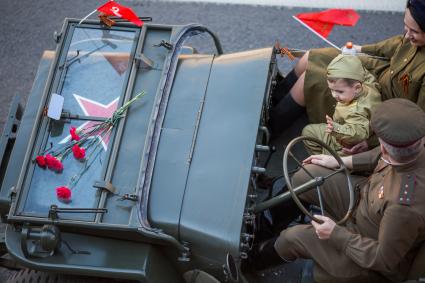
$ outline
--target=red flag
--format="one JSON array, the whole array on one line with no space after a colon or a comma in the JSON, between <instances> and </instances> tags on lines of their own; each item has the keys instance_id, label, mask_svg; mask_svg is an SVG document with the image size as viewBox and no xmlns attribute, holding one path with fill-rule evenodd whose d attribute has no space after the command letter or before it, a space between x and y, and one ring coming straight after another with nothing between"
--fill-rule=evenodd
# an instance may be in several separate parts
<instances>
[{"instance_id":1,"label":"red flag","mask_svg":"<svg viewBox=\"0 0 425 283\"><path fill-rule=\"evenodd\" d=\"M320 22L321 21L309 20L304 20L298 19L301 21L312 29L318 33L322 36L326 38L327 38L330 33L331 32L334 25L335 24Z\"/></svg>"},{"instance_id":2,"label":"red flag","mask_svg":"<svg viewBox=\"0 0 425 283\"><path fill-rule=\"evenodd\" d=\"M331 31L334 25L354 26L356 24L360 17L358 13L351 9L331 9L319 12L307 13L302 13L295 16L304 23L324 37L327 37Z\"/></svg>"},{"instance_id":3,"label":"red flag","mask_svg":"<svg viewBox=\"0 0 425 283\"><path fill-rule=\"evenodd\" d=\"M98 11L111 16L115 16L126 19L132 22L138 26L140 26L139 27L143 25L143 23L133 11L132 9L121 5L114 1L110 1L97 8Z\"/></svg>"}]
</instances>

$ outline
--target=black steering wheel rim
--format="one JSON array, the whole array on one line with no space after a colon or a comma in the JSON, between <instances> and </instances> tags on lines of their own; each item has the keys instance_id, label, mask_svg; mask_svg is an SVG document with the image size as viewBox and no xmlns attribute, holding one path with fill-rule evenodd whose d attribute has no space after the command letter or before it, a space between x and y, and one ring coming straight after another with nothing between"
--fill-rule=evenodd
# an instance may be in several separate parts
<instances>
[{"instance_id":1,"label":"black steering wheel rim","mask_svg":"<svg viewBox=\"0 0 425 283\"><path fill-rule=\"evenodd\" d=\"M322 141L316 138L312 137L301 136L292 140L287 146L284 153L283 158L283 174L288 188L294 201L303 213L308 216L313 220L318 223L323 223L323 221L313 216L304 206L301 202L296 194L292 185L291 179L289 175L288 166L288 157L294 145L302 141L309 141L314 142L318 144L328 151L337 161L340 166L338 170L344 172L345 176L346 176L349 193L349 199L350 197L349 206L347 212L344 217L340 220L335 222L338 225L344 224L350 217L353 211L354 207L354 191L350 177L350 173L348 169L344 164L341 158L335 151Z\"/></svg>"}]
</instances>

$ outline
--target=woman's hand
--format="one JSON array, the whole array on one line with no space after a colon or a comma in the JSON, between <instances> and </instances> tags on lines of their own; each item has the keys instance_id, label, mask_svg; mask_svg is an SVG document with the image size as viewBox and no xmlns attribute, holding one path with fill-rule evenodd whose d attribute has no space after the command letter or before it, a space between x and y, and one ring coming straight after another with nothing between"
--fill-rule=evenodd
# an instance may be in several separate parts
<instances>
[{"instance_id":1,"label":"woman's hand","mask_svg":"<svg viewBox=\"0 0 425 283\"><path fill-rule=\"evenodd\" d=\"M359 45L355 45L354 43L353 48L357 51L355 52L360 53L361 52L361 48L363 48Z\"/></svg>"},{"instance_id":2,"label":"woman's hand","mask_svg":"<svg viewBox=\"0 0 425 283\"><path fill-rule=\"evenodd\" d=\"M366 140L363 140L363 141L351 147L352 148L344 147L342 148L342 152L346 155L351 155L367 151L369 148Z\"/></svg>"},{"instance_id":3,"label":"woman's hand","mask_svg":"<svg viewBox=\"0 0 425 283\"><path fill-rule=\"evenodd\" d=\"M336 225L336 224L333 220L328 217L320 215L314 215L316 218L323 221L322 225L318 223L313 220L311 222L312 225L315 229L317 235L319 239L324 240L325 240L329 239Z\"/></svg>"},{"instance_id":4,"label":"woman's hand","mask_svg":"<svg viewBox=\"0 0 425 283\"><path fill-rule=\"evenodd\" d=\"M331 169L339 168L340 167L338 162L337 161L333 156L329 155L319 154L321 155L312 155L307 158L304 161L303 159L303 164L313 164L318 165Z\"/></svg>"}]
</instances>

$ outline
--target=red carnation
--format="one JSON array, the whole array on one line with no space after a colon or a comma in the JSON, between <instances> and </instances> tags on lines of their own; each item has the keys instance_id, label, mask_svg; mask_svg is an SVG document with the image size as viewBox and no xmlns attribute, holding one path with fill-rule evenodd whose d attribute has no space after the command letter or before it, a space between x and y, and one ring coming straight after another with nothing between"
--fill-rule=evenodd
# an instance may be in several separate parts
<instances>
[{"instance_id":1,"label":"red carnation","mask_svg":"<svg viewBox=\"0 0 425 283\"><path fill-rule=\"evenodd\" d=\"M63 165L60 160L53 156L49 154L48 153L45 157L46 164L48 168L52 170L57 172L61 172L63 169Z\"/></svg>"},{"instance_id":2,"label":"red carnation","mask_svg":"<svg viewBox=\"0 0 425 283\"><path fill-rule=\"evenodd\" d=\"M76 159L83 159L85 156L85 149L80 147L76 144L72 147L73 154Z\"/></svg>"},{"instance_id":3,"label":"red carnation","mask_svg":"<svg viewBox=\"0 0 425 283\"><path fill-rule=\"evenodd\" d=\"M37 156L36 159L36 161L39 167L46 168L46 161L44 156Z\"/></svg>"},{"instance_id":4,"label":"red carnation","mask_svg":"<svg viewBox=\"0 0 425 283\"><path fill-rule=\"evenodd\" d=\"M71 139L72 140L78 141L80 140L80 136L76 133L76 129L75 127L71 127L70 131Z\"/></svg>"},{"instance_id":5,"label":"red carnation","mask_svg":"<svg viewBox=\"0 0 425 283\"><path fill-rule=\"evenodd\" d=\"M71 191L68 187L64 186L60 187L57 187L56 190L57 197L59 200L60 201L67 203L69 203L71 200L71 195L72 195Z\"/></svg>"},{"instance_id":6,"label":"red carnation","mask_svg":"<svg viewBox=\"0 0 425 283\"><path fill-rule=\"evenodd\" d=\"M54 165L55 161L56 163L56 158L49 154L48 153L45 157L45 161L48 168L51 169Z\"/></svg>"}]
</instances>

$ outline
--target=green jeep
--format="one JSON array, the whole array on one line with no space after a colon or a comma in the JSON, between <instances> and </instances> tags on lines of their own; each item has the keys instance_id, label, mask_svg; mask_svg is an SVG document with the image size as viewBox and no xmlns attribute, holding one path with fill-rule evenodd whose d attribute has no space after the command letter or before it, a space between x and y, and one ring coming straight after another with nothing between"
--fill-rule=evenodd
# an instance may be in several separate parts
<instances>
[{"instance_id":1,"label":"green jeep","mask_svg":"<svg viewBox=\"0 0 425 283\"><path fill-rule=\"evenodd\" d=\"M281 171L281 164L268 163L275 149L270 144L270 134L267 126L271 91L279 77L275 58L277 50L272 47L224 55L219 40L208 28L197 24L182 26L145 24L141 29L127 22L118 22L112 28L93 20L66 19L61 32L56 34L57 50L44 53L26 108L23 114L16 98L0 141L1 167L0 212L5 229L2 263L10 267L24 268L6 282L114 282L131 280L150 283L173 282L254 282L253 275L241 271L241 262L249 258L254 242L263 237L273 208L291 200L291 193L278 194L280 189L298 164L285 155L284 178L278 178L267 191L258 187L259 176L270 171ZM287 282L313 282L311 273L312 261L300 261L286 265L284 274L278 269L280 280ZM209 35L216 50L215 54L201 54L186 41L199 34ZM85 158L75 159L71 152L72 146L79 143L73 135L80 135L86 150ZM38 162L38 157L49 155L62 163L63 169ZM314 188L324 180L314 180L310 183L295 189L295 193ZM298 142L293 148L297 154L306 155L302 145ZM58 193L58 187L67 187L70 191ZM107 127L106 131L99 129L98 124ZM265 273L263 281L270 282Z\"/></svg>"}]
</instances>

